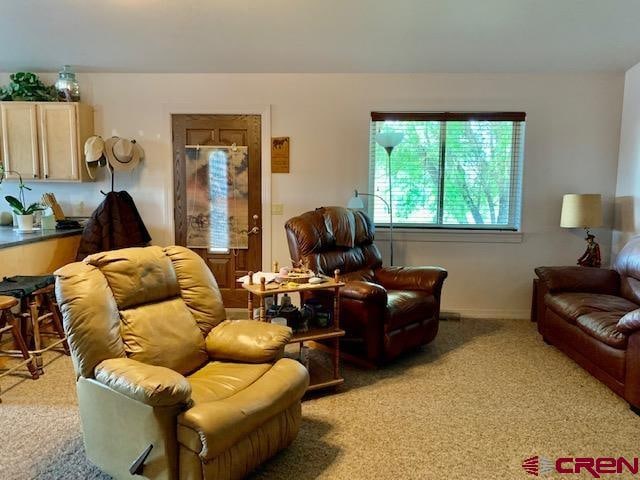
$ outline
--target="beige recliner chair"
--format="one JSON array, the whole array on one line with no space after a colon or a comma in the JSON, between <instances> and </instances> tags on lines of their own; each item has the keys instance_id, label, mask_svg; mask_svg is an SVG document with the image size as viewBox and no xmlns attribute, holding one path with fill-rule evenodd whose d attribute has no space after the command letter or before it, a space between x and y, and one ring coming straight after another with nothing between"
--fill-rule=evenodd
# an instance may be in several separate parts
<instances>
[{"instance_id":1,"label":"beige recliner chair","mask_svg":"<svg viewBox=\"0 0 640 480\"><path fill-rule=\"evenodd\" d=\"M89 256L84 261L67 265L57 271L56 293L63 315L77 378L77 390L86 451L90 460L115 478L218 479L241 478L266 459L291 443L297 434L301 419L301 399L308 384L308 372L295 360L281 358L291 332L288 328L249 320L227 321L215 279L200 257L186 248L173 246L123 249Z\"/></svg>"}]
</instances>

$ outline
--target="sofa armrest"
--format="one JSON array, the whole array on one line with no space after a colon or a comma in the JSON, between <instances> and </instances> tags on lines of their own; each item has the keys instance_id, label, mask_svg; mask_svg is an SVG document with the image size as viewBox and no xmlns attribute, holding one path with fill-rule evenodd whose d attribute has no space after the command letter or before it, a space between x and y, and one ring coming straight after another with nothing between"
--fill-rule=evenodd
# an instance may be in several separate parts
<instances>
[{"instance_id":1,"label":"sofa armrest","mask_svg":"<svg viewBox=\"0 0 640 480\"><path fill-rule=\"evenodd\" d=\"M616 328L621 332L629 335L636 331L640 330L640 309L636 309L628 313L621 317L617 323Z\"/></svg>"},{"instance_id":2,"label":"sofa armrest","mask_svg":"<svg viewBox=\"0 0 640 480\"><path fill-rule=\"evenodd\" d=\"M387 292L385 288L380 285L364 281L349 281L340 290L340 296L356 300L378 304L382 305L386 305L387 301Z\"/></svg>"},{"instance_id":3,"label":"sofa armrest","mask_svg":"<svg viewBox=\"0 0 640 480\"><path fill-rule=\"evenodd\" d=\"M539 267L535 269L535 272L550 293L567 292L585 292L603 294L617 295L619 291L619 285L620 281L618 273L613 270L594 267L570 266L561 266L557 267Z\"/></svg>"},{"instance_id":4,"label":"sofa armrest","mask_svg":"<svg viewBox=\"0 0 640 480\"><path fill-rule=\"evenodd\" d=\"M448 273L445 269L438 267L384 267L375 271L375 278L381 285L390 290L416 290L429 292L435 295L439 295L444 281L447 277Z\"/></svg>"},{"instance_id":5,"label":"sofa armrest","mask_svg":"<svg viewBox=\"0 0 640 480\"><path fill-rule=\"evenodd\" d=\"M249 363L265 363L272 362L282 356L284 347L292 337L292 330L285 326L251 320L226 320L211 330L206 339L206 348L211 359L233 361Z\"/></svg>"},{"instance_id":6,"label":"sofa armrest","mask_svg":"<svg viewBox=\"0 0 640 480\"><path fill-rule=\"evenodd\" d=\"M95 369L94 373L96 381L123 395L151 406L170 406L189 403L191 394L191 386L184 376L175 371L168 368L146 364L129 358L115 358L102 361Z\"/></svg>"}]
</instances>

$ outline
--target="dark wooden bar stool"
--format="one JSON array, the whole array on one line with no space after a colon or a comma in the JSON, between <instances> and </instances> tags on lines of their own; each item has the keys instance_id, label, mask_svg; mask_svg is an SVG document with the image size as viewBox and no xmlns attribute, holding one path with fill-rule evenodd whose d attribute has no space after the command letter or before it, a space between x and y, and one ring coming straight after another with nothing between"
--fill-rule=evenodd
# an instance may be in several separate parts
<instances>
[{"instance_id":1,"label":"dark wooden bar stool","mask_svg":"<svg viewBox=\"0 0 640 480\"><path fill-rule=\"evenodd\" d=\"M15 276L3 279L0 283L0 294L14 297L19 300L21 307L20 317L23 321L21 325L21 332L30 354L34 357L34 362L40 374L44 374L42 353L54 349L58 349L69 355L69 351L62 325L61 316L54 295L54 275L42 275L40 276ZM55 340L44 341L48 337L53 337Z\"/></svg>"},{"instance_id":2,"label":"dark wooden bar stool","mask_svg":"<svg viewBox=\"0 0 640 480\"><path fill-rule=\"evenodd\" d=\"M69 355L69 350L62 324L61 318L57 303L54 300L54 285L49 285L33 292L26 297L23 302L23 315L28 321L32 336L32 346L28 351L34 356L36 366L41 373L43 373L43 365L42 354L57 347L62 349L65 354ZM43 331L42 326L47 323L52 324L53 332ZM48 337L55 338L45 346L43 339Z\"/></svg>"},{"instance_id":3,"label":"dark wooden bar stool","mask_svg":"<svg viewBox=\"0 0 640 480\"><path fill-rule=\"evenodd\" d=\"M19 302L16 298L9 296L0 296L0 344L2 344L2 337L5 332L10 332L17 350L0 350L0 356L7 357L21 357L22 361L8 368L1 371L0 378L9 374L26 365L34 380L39 378L38 370L35 365L34 359L28 350L22 335L18 321L11 311Z\"/></svg>"}]
</instances>

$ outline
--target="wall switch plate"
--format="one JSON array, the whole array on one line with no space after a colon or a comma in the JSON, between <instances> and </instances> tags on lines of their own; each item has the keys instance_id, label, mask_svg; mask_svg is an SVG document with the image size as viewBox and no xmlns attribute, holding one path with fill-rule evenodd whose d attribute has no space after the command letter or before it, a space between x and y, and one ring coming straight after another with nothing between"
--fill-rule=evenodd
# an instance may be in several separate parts
<instances>
[{"instance_id":1,"label":"wall switch plate","mask_svg":"<svg viewBox=\"0 0 640 480\"><path fill-rule=\"evenodd\" d=\"M272 215L283 215L283 204L272 204L271 207L271 211Z\"/></svg>"}]
</instances>

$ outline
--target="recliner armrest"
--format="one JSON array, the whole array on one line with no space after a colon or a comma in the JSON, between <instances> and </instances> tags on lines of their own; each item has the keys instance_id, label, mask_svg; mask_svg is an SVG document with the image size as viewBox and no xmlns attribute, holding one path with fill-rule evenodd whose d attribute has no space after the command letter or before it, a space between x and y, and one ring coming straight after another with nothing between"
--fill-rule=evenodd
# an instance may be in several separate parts
<instances>
[{"instance_id":1,"label":"recliner armrest","mask_svg":"<svg viewBox=\"0 0 640 480\"><path fill-rule=\"evenodd\" d=\"M94 373L96 381L120 393L150 406L171 406L190 402L191 386L184 376L175 371L168 368L146 364L129 358L115 358L102 361L95 369Z\"/></svg>"},{"instance_id":2,"label":"recliner armrest","mask_svg":"<svg viewBox=\"0 0 640 480\"><path fill-rule=\"evenodd\" d=\"M380 285L364 281L349 281L340 290L340 296L356 300L375 303L382 305L386 305L387 301L387 292L385 288Z\"/></svg>"},{"instance_id":3,"label":"recliner armrest","mask_svg":"<svg viewBox=\"0 0 640 480\"><path fill-rule=\"evenodd\" d=\"M289 327L263 322L251 320L226 320L211 330L206 339L206 348L211 359L235 361L249 363L266 363L274 361L282 356L284 347L292 337L292 331Z\"/></svg>"},{"instance_id":4,"label":"recliner armrest","mask_svg":"<svg viewBox=\"0 0 640 480\"><path fill-rule=\"evenodd\" d=\"M640 330L640 309L636 309L627 313L619 319L616 326L617 330L626 334L630 334L636 331Z\"/></svg>"},{"instance_id":5,"label":"recliner armrest","mask_svg":"<svg viewBox=\"0 0 640 480\"><path fill-rule=\"evenodd\" d=\"M375 271L375 277L386 289L393 290L417 290L430 292L435 295L439 295L443 284L448 274L446 270L440 267L383 267Z\"/></svg>"},{"instance_id":6,"label":"recliner armrest","mask_svg":"<svg viewBox=\"0 0 640 480\"><path fill-rule=\"evenodd\" d=\"M535 272L550 293L567 292L585 292L603 294L617 295L619 291L620 278L618 273L614 270L593 267L571 266L560 266L556 267L541 267L535 268Z\"/></svg>"}]
</instances>

